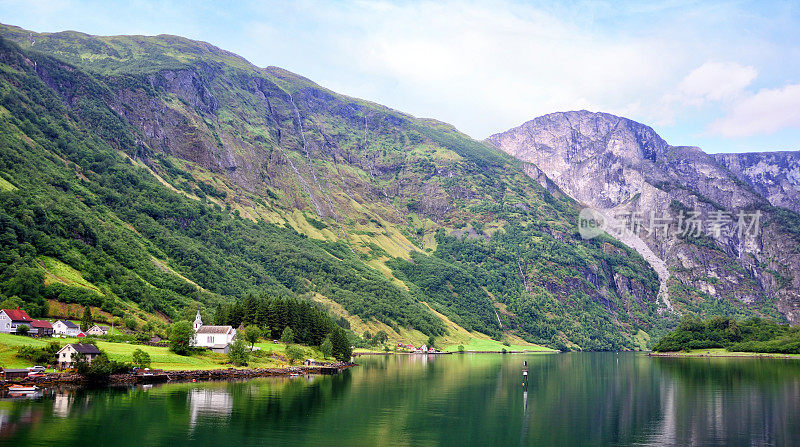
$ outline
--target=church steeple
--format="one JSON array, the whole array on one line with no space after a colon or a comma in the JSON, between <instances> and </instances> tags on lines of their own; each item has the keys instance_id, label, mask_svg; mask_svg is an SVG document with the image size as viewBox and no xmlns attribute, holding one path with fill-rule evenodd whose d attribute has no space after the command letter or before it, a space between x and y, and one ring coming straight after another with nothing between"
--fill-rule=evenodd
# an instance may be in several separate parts
<instances>
[{"instance_id":1,"label":"church steeple","mask_svg":"<svg viewBox=\"0 0 800 447\"><path fill-rule=\"evenodd\" d=\"M193 326L195 333L203 324L203 323L201 319L201 315L199 309L198 309L195 320Z\"/></svg>"}]
</instances>

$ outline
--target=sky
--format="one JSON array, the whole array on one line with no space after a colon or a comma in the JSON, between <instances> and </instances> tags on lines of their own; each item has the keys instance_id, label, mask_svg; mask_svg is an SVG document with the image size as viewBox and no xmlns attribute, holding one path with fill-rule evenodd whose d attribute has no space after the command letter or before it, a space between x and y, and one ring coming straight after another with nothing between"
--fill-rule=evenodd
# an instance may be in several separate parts
<instances>
[{"instance_id":1,"label":"sky","mask_svg":"<svg viewBox=\"0 0 800 447\"><path fill-rule=\"evenodd\" d=\"M612 113L650 125L671 144L698 146L710 153L800 149L800 2L742 1L703 2L672 0L658 2L580 1L552 2L499 0L493 1L238 1L156 1L0 0L0 22L42 32L73 30L98 35L131 34L172 34L205 41L239 54L257 66L277 66L293 71L337 92L377 102L414 115L449 122L474 138L481 139L547 113L582 109Z\"/></svg>"}]
</instances>

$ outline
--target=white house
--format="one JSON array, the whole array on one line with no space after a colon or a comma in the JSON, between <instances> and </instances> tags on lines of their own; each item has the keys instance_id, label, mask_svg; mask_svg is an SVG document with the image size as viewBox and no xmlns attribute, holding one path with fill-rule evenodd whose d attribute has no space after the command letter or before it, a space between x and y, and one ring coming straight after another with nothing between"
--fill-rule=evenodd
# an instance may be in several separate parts
<instances>
[{"instance_id":1,"label":"white house","mask_svg":"<svg viewBox=\"0 0 800 447\"><path fill-rule=\"evenodd\" d=\"M72 367L74 365L76 354L83 354L88 363L91 363L101 352L95 345L75 343L73 344L67 344L56 353L57 363L61 369Z\"/></svg>"},{"instance_id":2,"label":"white house","mask_svg":"<svg viewBox=\"0 0 800 447\"><path fill-rule=\"evenodd\" d=\"M70 321L66 320L56 320L52 325L54 334L58 335L62 335L72 337L77 337L80 332L80 327L74 323Z\"/></svg>"},{"instance_id":3,"label":"white house","mask_svg":"<svg viewBox=\"0 0 800 447\"><path fill-rule=\"evenodd\" d=\"M22 311L19 307L16 309L4 309L0 310L0 332L5 333L16 333L19 326L25 325L30 329L31 322L33 321L23 309Z\"/></svg>"},{"instance_id":4,"label":"white house","mask_svg":"<svg viewBox=\"0 0 800 447\"><path fill-rule=\"evenodd\" d=\"M195 334L194 346L203 347L207 348L215 352L227 353L230 345L233 341L236 335L236 330L231 326L215 326L203 325L200 313L198 310L193 326Z\"/></svg>"},{"instance_id":5,"label":"white house","mask_svg":"<svg viewBox=\"0 0 800 447\"><path fill-rule=\"evenodd\" d=\"M89 335L98 336L107 335L109 331L109 327L105 326L93 325L92 327L87 330L86 334Z\"/></svg>"}]
</instances>

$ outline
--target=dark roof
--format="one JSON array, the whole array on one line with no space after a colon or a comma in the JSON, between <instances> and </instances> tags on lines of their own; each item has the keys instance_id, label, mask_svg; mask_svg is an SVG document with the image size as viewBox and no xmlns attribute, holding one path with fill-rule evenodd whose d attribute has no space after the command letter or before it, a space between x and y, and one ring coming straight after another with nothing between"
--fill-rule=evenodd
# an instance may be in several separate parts
<instances>
[{"instance_id":1,"label":"dark roof","mask_svg":"<svg viewBox=\"0 0 800 447\"><path fill-rule=\"evenodd\" d=\"M50 322L42 320L34 320L31 322L31 326L35 328L48 328L52 329L52 326Z\"/></svg>"},{"instance_id":2,"label":"dark roof","mask_svg":"<svg viewBox=\"0 0 800 447\"><path fill-rule=\"evenodd\" d=\"M80 327L76 324L68 320L58 320L64 323L67 328L78 328Z\"/></svg>"},{"instance_id":3,"label":"dark roof","mask_svg":"<svg viewBox=\"0 0 800 447\"><path fill-rule=\"evenodd\" d=\"M33 320L30 317L24 310L18 308L16 309L2 309L9 317L13 321L24 321L29 322Z\"/></svg>"},{"instance_id":4,"label":"dark roof","mask_svg":"<svg viewBox=\"0 0 800 447\"><path fill-rule=\"evenodd\" d=\"M203 325L198 328L197 333L216 334L226 334L233 330L232 326L209 326Z\"/></svg>"},{"instance_id":5,"label":"dark roof","mask_svg":"<svg viewBox=\"0 0 800 447\"><path fill-rule=\"evenodd\" d=\"M91 344L74 343L70 345L78 352L84 354L101 354L101 352L96 346Z\"/></svg>"}]
</instances>

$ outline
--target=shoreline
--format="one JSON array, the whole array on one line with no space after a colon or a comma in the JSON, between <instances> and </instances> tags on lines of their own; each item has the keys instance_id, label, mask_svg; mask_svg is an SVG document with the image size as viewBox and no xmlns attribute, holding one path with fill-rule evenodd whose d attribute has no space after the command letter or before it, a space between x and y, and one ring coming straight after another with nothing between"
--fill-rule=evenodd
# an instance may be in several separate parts
<instances>
[{"instance_id":1,"label":"shoreline","mask_svg":"<svg viewBox=\"0 0 800 447\"><path fill-rule=\"evenodd\" d=\"M464 354L551 354L560 353L560 351L539 351L517 350L513 351L509 350L505 351L480 351L467 350L463 351L459 351L431 352L427 353L419 352L393 352L395 351L385 352L380 351L372 352L354 352L353 357L368 355L382 356L383 355L441 355Z\"/></svg>"},{"instance_id":2,"label":"shoreline","mask_svg":"<svg viewBox=\"0 0 800 447\"><path fill-rule=\"evenodd\" d=\"M789 359L800 359L800 355L796 354L764 353L734 352L691 352L687 353L683 352L662 352L658 353L654 352L650 352L646 355L650 357L673 358L737 358L750 359L754 358L763 359L780 359L784 360Z\"/></svg>"},{"instance_id":3,"label":"shoreline","mask_svg":"<svg viewBox=\"0 0 800 447\"><path fill-rule=\"evenodd\" d=\"M80 375L72 373L49 373L42 377L28 378L17 380L6 380L0 381L0 389L6 389L11 385L32 385L43 387L65 385L100 386L111 386L137 384L171 383L210 381L244 380L262 377L289 377L295 375L335 375L358 364L351 362L314 366L297 366L274 368L245 368L239 369L233 368L201 370L180 370L164 371L149 376L134 374L117 374L109 376L107 381L93 382Z\"/></svg>"}]
</instances>

